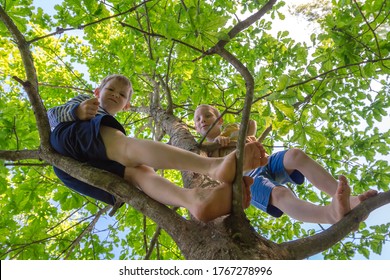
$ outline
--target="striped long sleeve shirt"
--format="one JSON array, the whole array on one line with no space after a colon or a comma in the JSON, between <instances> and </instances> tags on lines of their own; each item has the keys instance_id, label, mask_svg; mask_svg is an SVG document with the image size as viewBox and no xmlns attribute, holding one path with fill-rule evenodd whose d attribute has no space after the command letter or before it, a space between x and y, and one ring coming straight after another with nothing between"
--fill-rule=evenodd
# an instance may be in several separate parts
<instances>
[{"instance_id":1,"label":"striped long sleeve shirt","mask_svg":"<svg viewBox=\"0 0 390 280\"><path fill-rule=\"evenodd\" d=\"M51 129L52 132L60 123L73 121L77 121L78 119L76 115L76 110L80 103L91 98L91 96L85 94L81 94L73 98L63 105L51 108L48 112L48 116ZM104 115L110 115L103 108L99 106L97 114Z\"/></svg>"}]
</instances>

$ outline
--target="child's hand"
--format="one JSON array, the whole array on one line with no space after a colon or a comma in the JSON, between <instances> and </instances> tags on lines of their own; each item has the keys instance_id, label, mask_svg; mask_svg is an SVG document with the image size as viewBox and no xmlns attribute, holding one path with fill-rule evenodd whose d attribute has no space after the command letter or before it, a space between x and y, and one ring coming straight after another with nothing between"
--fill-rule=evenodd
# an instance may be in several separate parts
<instances>
[{"instance_id":1,"label":"child's hand","mask_svg":"<svg viewBox=\"0 0 390 280\"><path fill-rule=\"evenodd\" d=\"M260 166L264 166L268 164L269 155L265 153L265 156L260 158Z\"/></svg>"},{"instance_id":2,"label":"child's hand","mask_svg":"<svg viewBox=\"0 0 390 280\"><path fill-rule=\"evenodd\" d=\"M222 147L228 146L228 145L230 142L230 138L228 137L223 136L219 136L215 138L214 141L215 142L219 143Z\"/></svg>"},{"instance_id":3,"label":"child's hand","mask_svg":"<svg viewBox=\"0 0 390 280\"><path fill-rule=\"evenodd\" d=\"M97 113L99 104L100 104L97 98L91 98L80 103L76 110L76 116L81 120L89 120L93 118L94 118Z\"/></svg>"},{"instance_id":4,"label":"child's hand","mask_svg":"<svg viewBox=\"0 0 390 280\"><path fill-rule=\"evenodd\" d=\"M257 140L255 136L247 136L246 141L247 143L256 142Z\"/></svg>"}]
</instances>

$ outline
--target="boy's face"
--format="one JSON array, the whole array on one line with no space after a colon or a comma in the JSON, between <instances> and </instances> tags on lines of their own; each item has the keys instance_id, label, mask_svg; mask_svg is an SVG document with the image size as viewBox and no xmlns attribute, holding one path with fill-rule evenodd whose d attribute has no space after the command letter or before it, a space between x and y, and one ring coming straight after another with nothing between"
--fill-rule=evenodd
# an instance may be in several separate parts
<instances>
[{"instance_id":1,"label":"boy's face","mask_svg":"<svg viewBox=\"0 0 390 280\"><path fill-rule=\"evenodd\" d=\"M131 87L123 81L114 78L108 81L101 89L97 88L95 91L95 97L99 98L100 106L113 116L117 113L130 107Z\"/></svg>"},{"instance_id":2,"label":"boy's face","mask_svg":"<svg viewBox=\"0 0 390 280\"><path fill-rule=\"evenodd\" d=\"M200 135L205 136L208 130L216 121L218 117L215 113L210 107L206 106L202 106L198 108L197 108L194 115L195 126L196 130ZM223 118L219 119L215 125L207 135L207 139L212 141L215 138L221 133L221 127L223 120L221 119Z\"/></svg>"}]
</instances>

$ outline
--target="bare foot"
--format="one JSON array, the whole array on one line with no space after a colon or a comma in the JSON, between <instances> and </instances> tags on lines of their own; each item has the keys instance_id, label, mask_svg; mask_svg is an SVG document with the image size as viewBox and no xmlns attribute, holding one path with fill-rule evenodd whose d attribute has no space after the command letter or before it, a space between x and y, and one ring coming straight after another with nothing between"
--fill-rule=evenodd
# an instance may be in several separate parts
<instances>
[{"instance_id":1,"label":"bare foot","mask_svg":"<svg viewBox=\"0 0 390 280\"><path fill-rule=\"evenodd\" d=\"M263 146L258 142L252 142L246 144L244 148L244 157L243 170L249 170L254 169L260 166L267 164L267 160L265 150ZM224 182L231 183L234 181L236 170L236 150L223 158L219 165L215 168L214 172L210 171L210 176L216 179Z\"/></svg>"},{"instance_id":2,"label":"bare foot","mask_svg":"<svg viewBox=\"0 0 390 280\"><path fill-rule=\"evenodd\" d=\"M332 224L337 222L342 219L345 215L351 211L350 202L350 196L351 190L349 186L348 182L345 176L341 175L342 176L339 176L338 186L336 192L336 193L332 201L331 208L332 208L331 219L330 223Z\"/></svg>"},{"instance_id":3,"label":"bare foot","mask_svg":"<svg viewBox=\"0 0 390 280\"><path fill-rule=\"evenodd\" d=\"M357 196L351 196L350 202L352 210L354 208L362 202L369 198L377 195L378 193L378 191L370 189L362 194L361 194Z\"/></svg>"}]
</instances>

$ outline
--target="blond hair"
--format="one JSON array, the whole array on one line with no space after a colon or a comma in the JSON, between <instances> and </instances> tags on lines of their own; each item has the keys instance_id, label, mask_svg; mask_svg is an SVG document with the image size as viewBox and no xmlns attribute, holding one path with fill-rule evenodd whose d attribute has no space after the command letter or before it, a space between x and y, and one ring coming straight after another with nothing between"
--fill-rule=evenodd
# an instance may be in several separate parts
<instances>
[{"instance_id":1,"label":"blond hair","mask_svg":"<svg viewBox=\"0 0 390 280\"><path fill-rule=\"evenodd\" d=\"M219 117L221 115L219 111L216 107L206 104L202 104L198 106L197 107L195 110L195 111L201 108L208 108L217 116L215 117Z\"/></svg>"},{"instance_id":2,"label":"blond hair","mask_svg":"<svg viewBox=\"0 0 390 280\"><path fill-rule=\"evenodd\" d=\"M99 88L101 91L104 87L110 80L115 79L116 79L124 83L128 86L129 86L130 90L129 98L132 96L133 90L131 81L125 76L120 74L113 74L105 77L101 82L99 86Z\"/></svg>"}]
</instances>

